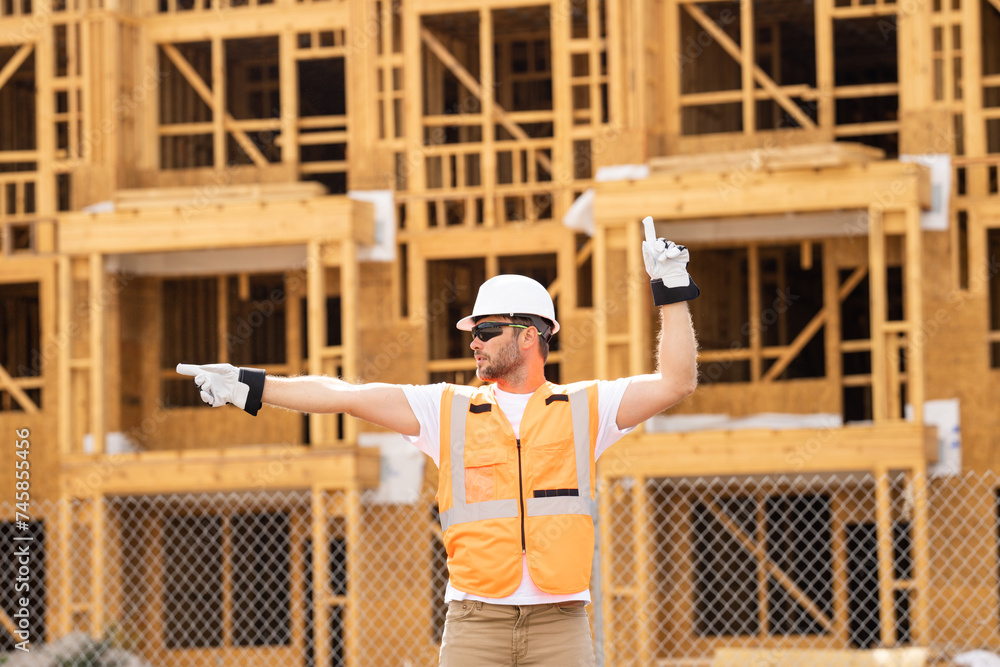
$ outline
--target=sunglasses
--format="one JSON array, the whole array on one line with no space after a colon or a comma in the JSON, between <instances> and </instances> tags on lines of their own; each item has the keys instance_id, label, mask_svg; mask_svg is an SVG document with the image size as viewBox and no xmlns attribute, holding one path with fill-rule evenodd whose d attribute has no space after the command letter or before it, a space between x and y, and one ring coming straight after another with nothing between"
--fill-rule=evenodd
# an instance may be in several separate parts
<instances>
[{"instance_id":1,"label":"sunglasses","mask_svg":"<svg viewBox=\"0 0 1000 667\"><path fill-rule=\"evenodd\" d=\"M509 323L493 322L483 322L472 327L471 332L474 340L478 337L481 341L486 342L502 334L503 332L503 327L510 327L514 328L527 329L528 326Z\"/></svg>"}]
</instances>

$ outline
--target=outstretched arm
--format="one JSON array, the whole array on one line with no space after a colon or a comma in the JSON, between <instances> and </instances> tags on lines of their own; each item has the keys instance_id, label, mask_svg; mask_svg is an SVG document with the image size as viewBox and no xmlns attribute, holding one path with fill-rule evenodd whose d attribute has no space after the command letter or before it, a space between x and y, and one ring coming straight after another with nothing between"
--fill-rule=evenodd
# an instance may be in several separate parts
<instances>
[{"instance_id":1,"label":"outstretched arm","mask_svg":"<svg viewBox=\"0 0 1000 667\"><path fill-rule=\"evenodd\" d=\"M617 416L617 426L622 429L634 426L667 409L693 392L697 385L697 343L687 303L699 295L699 289L687 273L689 254L685 247L655 237L652 218L648 217L644 220L646 240L642 244L644 264L650 277L654 303L659 307L661 323L657 354L657 373L633 377L623 396Z\"/></svg>"},{"instance_id":2,"label":"outstretched arm","mask_svg":"<svg viewBox=\"0 0 1000 667\"><path fill-rule=\"evenodd\" d=\"M319 376L281 377L267 376L263 392L263 403L307 413L345 413L408 436L419 436L419 424L401 387L397 385L378 383L354 385L336 378Z\"/></svg>"},{"instance_id":3,"label":"outstretched arm","mask_svg":"<svg viewBox=\"0 0 1000 667\"><path fill-rule=\"evenodd\" d=\"M262 403L306 413L345 413L397 432L412 436L419 435L419 424L401 386L381 383L354 385L335 378L320 376L283 377L266 375L259 369L238 368L228 364L193 365L179 363L177 370L181 374L193 376L205 402L215 407L231 403L255 416Z\"/></svg>"}]
</instances>

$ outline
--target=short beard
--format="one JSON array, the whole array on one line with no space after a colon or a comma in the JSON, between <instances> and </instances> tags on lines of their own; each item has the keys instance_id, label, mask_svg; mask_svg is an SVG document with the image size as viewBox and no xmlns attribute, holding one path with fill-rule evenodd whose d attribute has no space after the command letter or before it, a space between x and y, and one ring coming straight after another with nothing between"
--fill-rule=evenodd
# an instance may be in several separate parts
<instances>
[{"instance_id":1,"label":"short beard","mask_svg":"<svg viewBox=\"0 0 1000 667\"><path fill-rule=\"evenodd\" d=\"M490 357L486 364L479 367L476 372L477 378L484 382L495 382L501 380L510 380L523 372L520 362L517 345L518 335L515 333L507 345L500 349Z\"/></svg>"}]
</instances>

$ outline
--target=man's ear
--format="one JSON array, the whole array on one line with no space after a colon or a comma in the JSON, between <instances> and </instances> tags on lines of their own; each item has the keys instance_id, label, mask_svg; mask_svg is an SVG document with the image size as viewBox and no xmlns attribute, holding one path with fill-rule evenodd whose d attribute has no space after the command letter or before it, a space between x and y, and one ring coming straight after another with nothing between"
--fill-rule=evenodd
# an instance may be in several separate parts
<instances>
[{"instance_id":1,"label":"man's ear","mask_svg":"<svg viewBox=\"0 0 1000 667\"><path fill-rule=\"evenodd\" d=\"M527 349L531 347L538 335L537 329L532 326L522 330L522 348Z\"/></svg>"}]
</instances>

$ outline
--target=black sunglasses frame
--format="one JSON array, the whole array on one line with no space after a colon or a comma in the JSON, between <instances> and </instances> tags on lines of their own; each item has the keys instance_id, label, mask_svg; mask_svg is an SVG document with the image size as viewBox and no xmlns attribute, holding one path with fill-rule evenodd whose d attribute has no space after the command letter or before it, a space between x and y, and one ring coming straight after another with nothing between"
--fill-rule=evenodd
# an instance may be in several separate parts
<instances>
[{"instance_id":1,"label":"black sunglasses frame","mask_svg":"<svg viewBox=\"0 0 1000 667\"><path fill-rule=\"evenodd\" d=\"M477 337L484 343L502 334L502 328L507 327L525 329L530 327L518 324L501 322L482 322L472 327L471 331L474 341Z\"/></svg>"}]
</instances>

